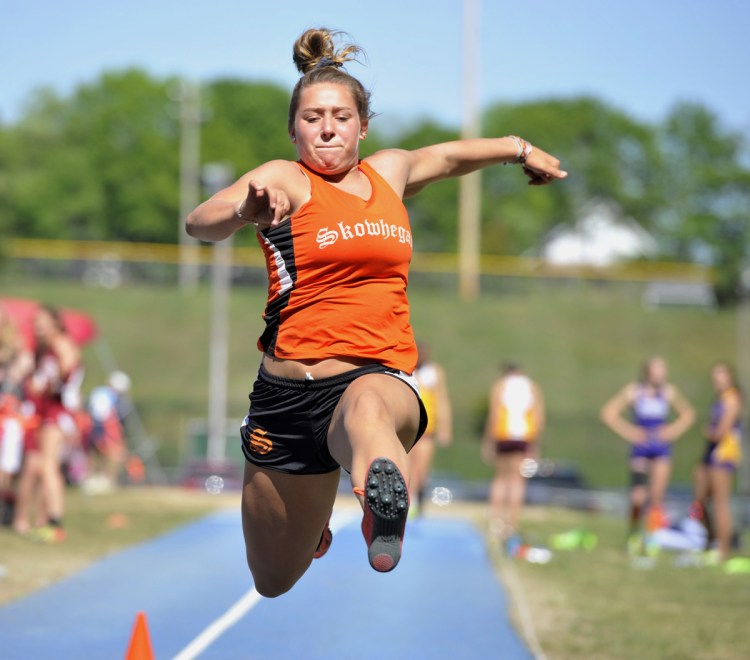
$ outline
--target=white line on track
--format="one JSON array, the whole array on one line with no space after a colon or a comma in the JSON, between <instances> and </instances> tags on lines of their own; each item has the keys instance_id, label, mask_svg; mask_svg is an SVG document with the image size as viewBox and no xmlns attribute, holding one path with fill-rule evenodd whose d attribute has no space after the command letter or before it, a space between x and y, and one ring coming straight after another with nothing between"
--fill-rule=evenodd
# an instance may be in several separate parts
<instances>
[{"instance_id":1,"label":"white line on track","mask_svg":"<svg viewBox=\"0 0 750 660\"><path fill-rule=\"evenodd\" d=\"M536 660L547 660L536 633L533 617L522 587L515 570L509 560L504 560L505 564L501 570L505 578L511 600L514 604L523 630L523 636L531 652Z\"/></svg>"},{"instance_id":2,"label":"white line on track","mask_svg":"<svg viewBox=\"0 0 750 660\"><path fill-rule=\"evenodd\" d=\"M204 629L200 634L175 656L173 660L194 660L225 632L235 624L259 602L264 598L253 587L221 616ZM330 527L333 533L352 523L362 515L354 510L334 511L331 518Z\"/></svg>"}]
</instances>

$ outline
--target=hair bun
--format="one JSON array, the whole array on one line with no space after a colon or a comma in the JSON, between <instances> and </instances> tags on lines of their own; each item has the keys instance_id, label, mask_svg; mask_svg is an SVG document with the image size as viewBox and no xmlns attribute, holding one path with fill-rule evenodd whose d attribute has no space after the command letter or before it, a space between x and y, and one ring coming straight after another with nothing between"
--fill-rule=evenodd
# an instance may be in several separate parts
<instances>
[{"instance_id":1,"label":"hair bun","mask_svg":"<svg viewBox=\"0 0 750 660\"><path fill-rule=\"evenodd\" d=\"M341 67L345 62L355 59L356 54L360 52L360 48L353 44L345 44L337 50L334 41L345 33L322 27L307 30L295 42L293 50L293 60L296 67L301 74L306 74L313 70L330 66Z\"/></svg>"}]
</instances>

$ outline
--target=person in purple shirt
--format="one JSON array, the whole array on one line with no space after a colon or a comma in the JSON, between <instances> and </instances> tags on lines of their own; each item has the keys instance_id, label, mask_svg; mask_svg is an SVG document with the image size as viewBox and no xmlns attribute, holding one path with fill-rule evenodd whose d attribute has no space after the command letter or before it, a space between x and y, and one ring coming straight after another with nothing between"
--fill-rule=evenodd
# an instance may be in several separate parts
<instances>
[{"instance_id":1,"label":"person in purple shirt","mask_svg":"<svg viewBox=\"0 0 750 660\"><path fill-rule=\"evenodd\" d=\"M663 507L663 499L671 476L672 460L672 444L682 436L694 422L695 411L676 387L667 381L668 370L666 362L663 358L656 356L645 361L640 379L626 385L604 405L601 411L601 419L608 428L632 445L629 459L630 475L630 535L638 531L643 511L647 503L649 507L646 528L651 531L667 525Z\"/></svg>"}]
</instances>

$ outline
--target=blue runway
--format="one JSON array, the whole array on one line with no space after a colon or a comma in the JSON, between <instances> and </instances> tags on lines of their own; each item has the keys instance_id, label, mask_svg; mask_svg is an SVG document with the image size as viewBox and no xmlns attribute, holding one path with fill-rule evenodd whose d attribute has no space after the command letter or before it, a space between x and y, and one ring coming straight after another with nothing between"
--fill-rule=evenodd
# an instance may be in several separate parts
<instances>
[{"instance_id":1,"label":"blue runway","mask_svg":"<svg viewBox=\"0 0 750 660\"><path fill-rule=\"evenodd\" d=\"M506 599L487 557L481 536L468 521L450 518L427 518L409 523L401 562L393 573L379 574L370 569L356 514L343 510L333 515L334 541L328 554L316 562L290 593L273 600L258 597L246 568L238 511L222 511L151 541L111 555L70 578L0 609L0 654L5 660L52 657L59 660L124 658L137 611L145 611L156 658L252 659L427 658L527 659L532 657L508 621Z\"/></svg>"}]
</instances>

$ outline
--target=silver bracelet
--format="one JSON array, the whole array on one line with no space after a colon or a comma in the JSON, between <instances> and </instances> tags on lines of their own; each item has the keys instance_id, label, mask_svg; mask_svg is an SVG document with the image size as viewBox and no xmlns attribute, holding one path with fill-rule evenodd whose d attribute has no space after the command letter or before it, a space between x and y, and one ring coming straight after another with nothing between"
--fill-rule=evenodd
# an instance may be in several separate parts
<instances>
[{"instance_id":1,"label":"silver bracelet","mask_svg":"<svg viewBox=\"0 0 750 660\"><path fill-rule=\"evenodd\" d=\"M252 224L257 226L257 222L253 219L248 218L242 214L241 210L245 204L243 200L235 209L235 215L243 222L247 224Z\"/></svg>"}]
</instances>

